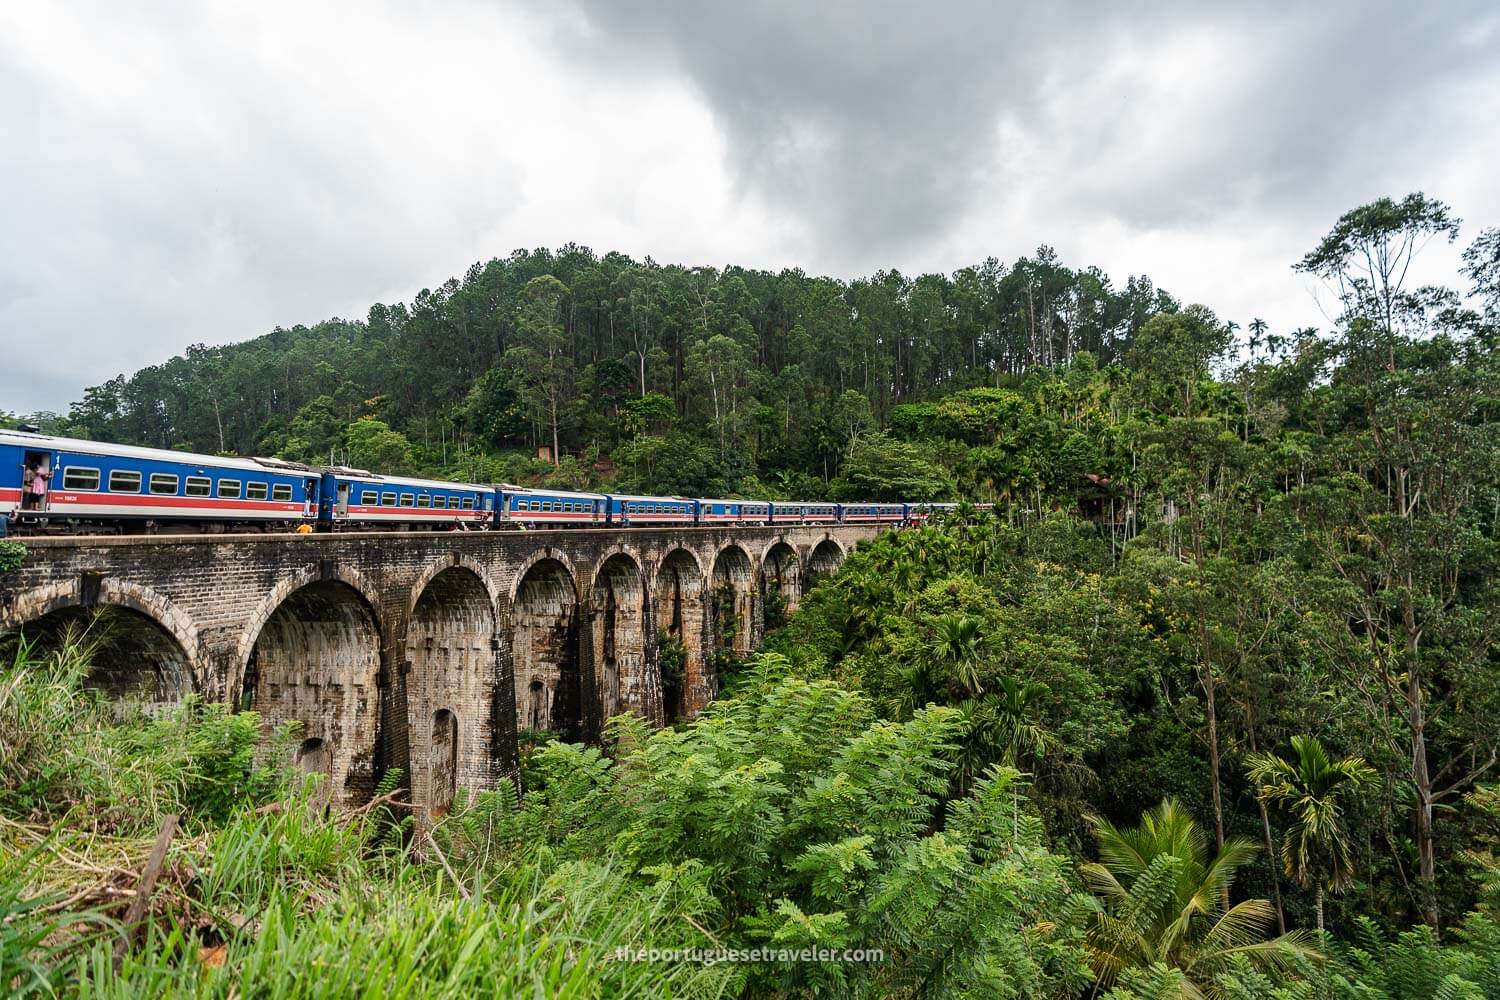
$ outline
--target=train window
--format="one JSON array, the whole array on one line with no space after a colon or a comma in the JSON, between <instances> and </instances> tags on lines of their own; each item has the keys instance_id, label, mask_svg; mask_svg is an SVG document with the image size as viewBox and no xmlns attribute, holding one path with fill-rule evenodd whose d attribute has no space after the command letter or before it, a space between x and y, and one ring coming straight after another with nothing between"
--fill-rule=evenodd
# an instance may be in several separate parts
<instances>
[{"instance_id":1,"label":"train window","mask_svg":"<svg viewBox=\"0 0 1500 1000\"><path fill-rule=\"evenodd\" d=\"M413 506L414 498L413 494L409 493L402 493L400 496L400 506L407 507Z\"/></svg>"},{"instance_id":2,"label":"train window","mask_svg":"<svg viewBox=\"0 0 1500 1000\"><path fill-rule=\"evenodd\" d=\"M109 492L137 494L141 492L142 475L139 471L131 470L116 469L109 473L108 486Z\"/></svg>"},{"instance_id":3,"label":"train window","mask_svg":"<svg viewBox=\"0 0 1500 1000\"><path fill-rule=\"evenodd\" d=\"M272 491L272 499L276 501L285 502L291 501L293 493L292 485L284 483L273 484Z\"/></svg>"},{"instance_id":4,"label":"train window","mask_svg":"<svg viewBox=\"0 0 1500 1000\"><path fill-rule=\"evenodd\" d=\"M417 506L420 508L430 508L432 505L432 500L430 495L426 494L420 494L417 498Z\"/></svg>"},{"instance_id":5,"label":"train window","mask_svg":"<svg viewBox=\"0 0 1500 1000\"><path fill-rule=\"evenodd\" d=\"M69 467L64 470L63 479L63 488L67 490L94 491L98 489L100 482L100 473L98 469Z\"/></svg>"},{"instance_id":6,"label":"train window","mask_svg":"<svg viewBox=\"0 0 1500 1000\"><path fill-rule=\"evenodd\" d=\"M380 504L384 506L395 506L396 502L396 494L393 492L386 492L381 494Z\"/></svg>"},{"instance_id":7,"label":"train window","mask_svg":"<svg viewBox=\"0 0 1500 1000\"><path fill-rule=\"evenodd\" d=\"M149 476L149 493L156 495L177 495L180 478L175 474L154 473Z\"/></svg>"},{"instance_id":8,"label":"train window","mask_svg":"<svg viewBox=\"0 0 1500 1000\"><path fill-rule=\"evenodd\" d=\"M208 477L186 477L185 492L186 496L205 497L210 496L211 488L211 482Z\"/></svg>"},{"instance_id":9,"label":"train window","mask_svg":"<svg viewBox=\"0 0 1500 1000\"><path fill-rule=\"evenodd\" d=\"M444 495L435 495L432 499L432 506L436 509L446 509L448 505L447 502L447 497Z\"/></svg>"},{"instance_id":10,"label":"train window","mask_svg":"<svg viewBox=\"0 0 1500 1000\"><path fill-rule=\"evenodd\" d=\"M466 510L470 510L474 508L474 498L471 496L467 496L462 499L462 507Z\"/></svg>"},{"instance_id":11,"label":"train window","mask_svg":"<svg viewBox=\"0 0 1500 1000\"><path fill-rule=\"evenodd\" d=\"M242 488L242 484L240 480L220 479L217 484L217 496L221 498L237 499L241 496Z\"/></svg>"},{"instance_id":12,"label":"train window","mask_svg":"<svg viewBox=\"0 0 1500 1000\"><path fill-rule=\"evenodd\" d=\"M245 497L250 500L263 501L267 499L269 490L268 484L263 482L251 482L246 484Z\"/></svg>"},{"instance_id":13,"label":"train window","mask_svg":"<svg viewBox=\"0 0 1500 1000\"><path fill-rule=\"evenodd\" d=\"M368 506L373 506L378 505L379 501L378 493L374 491L362 491L360 495L360 504Z\"/></svg>"},{"instance_id":14,"label":"train window","mask_svg":"<svg viewBox=\"0 0 1500 1000\"><path fill-rule=\"evenodd\" d=\"M483 509L490 512L493 508L493 498L487 495L483 499Z\"/></svg>"}]
</instances>

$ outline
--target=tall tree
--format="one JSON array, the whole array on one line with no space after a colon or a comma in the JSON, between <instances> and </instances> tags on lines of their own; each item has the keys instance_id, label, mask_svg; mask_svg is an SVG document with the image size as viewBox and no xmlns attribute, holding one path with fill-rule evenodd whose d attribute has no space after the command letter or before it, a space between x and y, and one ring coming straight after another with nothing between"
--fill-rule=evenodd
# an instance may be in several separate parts
<instances>
[{"instance_id":1,"label":"tall tree","mask_svg":"<svg viewBox=\"0 0 1500 1000\"><path fill-rule=\"evenodd\" d=\"M560 463L560 427L564 410L572 398L573 362L567 352L569 344L562 320L562 308L568 296L568 288L555 277L544 275L532 279L522 290L517 311L517 345L506 352L505 361L521 386L522 393L551 432L551 454L554 465Z\"/></svg>"},{"instance_id":2,"label":"tall tree","mask_svg":"<svg viewBox=\"0 0 1500 1000\"><path fill-rule=\"evenodd\" d=\"M1316 895L1317 930L1321 933L1325 929L1324 892L1341 892L1353 878L1354 867L1344 809L1348 799L1363 786L1374 782L1375 772L1362 757L1350 756L1334 762L1317 738L1307 735L1292 737L1294 762L1273 754L1253 755L1247 759L1249 777L1258 787L1259 797L1280 807L1290 818L1282 840L1281 855L1285 873L1304 886L1314 884Z\"/></svg>"}]
</instances>

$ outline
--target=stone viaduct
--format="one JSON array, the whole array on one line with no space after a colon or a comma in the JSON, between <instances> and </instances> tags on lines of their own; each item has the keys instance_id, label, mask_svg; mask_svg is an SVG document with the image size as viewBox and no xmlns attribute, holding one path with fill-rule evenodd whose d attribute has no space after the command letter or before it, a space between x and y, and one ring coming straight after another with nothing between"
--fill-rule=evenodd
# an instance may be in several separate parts
<instances>
[{"instance_id":1,"label":"stone viaduct","mask_svg":"<svg viewBox=\"0 0 1500 1000\"><path fill-rule=\"evenodd\" d=\"M873 526L568 530L506 532L30 538L22 566L0 577L0 631L19 632L44 643L82 626L101 641L91 685L160 706L189 693L261 712L268 733L280 723L299 722L297 763L327 775L335 797L348 804L365 800L387 769L401 767L416 803L434 815L447 809L459 787L482 791L515 779L518 731L549 730L573 739L597 739L607 717L629 711L659 724L695 715L717 693L713 651L727 646L745 653L761 640L767 596L776 590L791 609L812 579L835 572L849 549L883 529Z\"/></svg>"}]
</instances>

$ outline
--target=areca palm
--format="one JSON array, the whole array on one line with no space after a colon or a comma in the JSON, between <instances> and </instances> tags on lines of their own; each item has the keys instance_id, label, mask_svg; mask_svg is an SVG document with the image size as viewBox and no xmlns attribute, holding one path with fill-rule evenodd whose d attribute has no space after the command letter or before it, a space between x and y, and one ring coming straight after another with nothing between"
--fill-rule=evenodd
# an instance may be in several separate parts
<instances>
[{"instance_id":1,"label":"areca palm","mask_svg":"<svg viewBox=\"0 0 1500 1000\"><path fill-rule=\"evenodd\" d=\"M1204 831L1176 801L1168 800L1144 815L1138 828L1120 828L1102 819L1095 822L1101 861L1083 866L1082 873L1101 906L1086 942L1100 988L1111 987L1123 969L1158 964L1183 972L1181 996L1186 1000L1216 996L1215 976L1240 957L1262 966L1286 969L1300 958L1316 958L1317 952L1301 930L1266 939L1275 911L1269 902L1258 898L1231 904L1231 892L1237 871L1252 860L1258 849L1248 838L1230 837L1216 854L1210 857Z\"/></svg>"},{"instance_id":2,"label":"areca palm","mask_svg":"<svg viewBox=\"0 0 1500 1000\"><path fill-rule=\"evenodd\" d=\"M996 701L996 722L1005 747L1005 763L1019 769L1023 756L1040 757L1046 750L1051 737L1035 719L1043 698L1052 693L1047 685L1036 681L1023 681L1010 676L1000 678Z\"/></svg>"},{"instance_id":3,"label":"areca palm","mask_svg":"<svg viewBox=\"0 0 1500 1000\"><path fill-rule=\"evenodd\" d=\"M1286 874L1304 886L1315 885L1317 926L1320 933L1324 928L1324 890L1338 892L1347 887L1353 875L1353 861L1344 820L1343 800L1374 779L1376 774L1363 758L1352 756L1333 762L1319 740L1308 735L1291 738L1296 761L1289 761L1273 754L1254 754L1248 758L1248 776L1259 785L1261 800L1279 805L1291 818L1282 838L1281 857Z\"/></svg>"},{"instance_id":4,"label":"areca palm","mask_svg":"<svg viewBox=\"0 0 1500 1000\"><path fill-rule=\"evenodd\" d=\"M942 614L934 620L935 642L934 654L938 663L949 668L958 681L971 693L982 693L982 688L979 674L983 642L982 621L966 614Z\"/></svg>"}]
</instances>

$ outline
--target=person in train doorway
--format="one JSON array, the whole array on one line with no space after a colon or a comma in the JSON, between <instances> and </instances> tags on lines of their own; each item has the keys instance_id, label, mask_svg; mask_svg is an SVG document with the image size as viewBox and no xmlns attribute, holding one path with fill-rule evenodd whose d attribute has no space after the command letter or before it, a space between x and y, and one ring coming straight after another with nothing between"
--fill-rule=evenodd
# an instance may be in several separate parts
<instances>
[{"instance_id":1,"label":"person in train doorway","mask_svg":"<svg viewBox=\"0 0 1500 1000\"><path fill-rule=\"evenodd\" d=\"M40 510L44 505L51 477L50 460L44 455L33 459L28 463L23 474L23 487L22 510Z\"/></svg>"}]
</instances>

